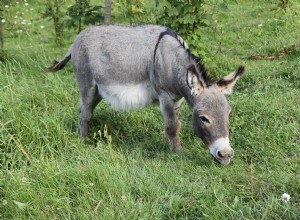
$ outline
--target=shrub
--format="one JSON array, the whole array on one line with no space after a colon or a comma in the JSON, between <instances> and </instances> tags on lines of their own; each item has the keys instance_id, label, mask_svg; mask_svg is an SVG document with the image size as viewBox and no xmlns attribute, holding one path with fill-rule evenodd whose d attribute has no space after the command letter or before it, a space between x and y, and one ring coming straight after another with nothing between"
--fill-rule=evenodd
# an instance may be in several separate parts
<instances>
[{"instance_id":1,"label":"shrub","mask_svg":"<svg viewBox=\"0 0 300 220\"><path fill-rule=\"evenodd\" d=\"M62 39L64 35L64 29L62 24L62 20L61 20L64 15L64 13L62 9L64 1L57 0L51 1L52 0L47 0L46 5L45 12L44 10L43 17L45 18L49 18L53 20L54 27L55 33L55 41L59 44L63 43L62 42Z\"/></svg>"},{"instance_id":2,"label":"shrub","mask_svg":"<svg viewBox=\"0 0 300 220\"><path fill-rule=\"evenodd\" d=\"M64 21L64 25L68 28L77 28L78 32L78 33L82 31L83 25L88 25L92 24L93 25L97 24L102 23L104 18L103 13L103 7L98 5L96 6L91 5L89 0L76 0L75 4L68 8L66 13L69 17L68 19Z\"/></svg>"}]
</instances>

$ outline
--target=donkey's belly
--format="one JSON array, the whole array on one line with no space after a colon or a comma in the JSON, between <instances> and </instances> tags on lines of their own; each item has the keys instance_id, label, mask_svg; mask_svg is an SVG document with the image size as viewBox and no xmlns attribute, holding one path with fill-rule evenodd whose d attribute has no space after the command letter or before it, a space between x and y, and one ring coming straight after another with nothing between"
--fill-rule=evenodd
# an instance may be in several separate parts
<instances>
[{"instance_id":1,"label":"donkey's belly","mask_svg":"<svg viewBox=\"0 0 300 220\"><path fill-rule=\"evenodd\" d=\"M153 101L158 99L158 95L149 82L145 82L138 84L128 84L120 85L122 84L112 85L104 85L98 84L98 90L102 98L106 100L114 109L119 110L126 110L140 108L150 105Z\"/></svg>"}]
</instances>

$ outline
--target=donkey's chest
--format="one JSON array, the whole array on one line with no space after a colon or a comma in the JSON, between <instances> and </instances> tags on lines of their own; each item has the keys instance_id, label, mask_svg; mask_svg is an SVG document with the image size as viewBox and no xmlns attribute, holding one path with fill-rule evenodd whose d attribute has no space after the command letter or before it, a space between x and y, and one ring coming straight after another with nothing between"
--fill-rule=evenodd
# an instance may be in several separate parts
<instances>
[{"instance_id":1,"label":"donkey's chest","mask_svg":"<svg viewBox=\"0 0 300 220\"><path fill-rule=\"evenodd\" d=\"M154 89L148 81L143 83L135 84L126 84L106 85L98 84L98 90L101 97L107 101L114 109L119 110L125 110L141 108L151 104L154 101L158 99L158 95Z\"/></svg>"}]
</instances>

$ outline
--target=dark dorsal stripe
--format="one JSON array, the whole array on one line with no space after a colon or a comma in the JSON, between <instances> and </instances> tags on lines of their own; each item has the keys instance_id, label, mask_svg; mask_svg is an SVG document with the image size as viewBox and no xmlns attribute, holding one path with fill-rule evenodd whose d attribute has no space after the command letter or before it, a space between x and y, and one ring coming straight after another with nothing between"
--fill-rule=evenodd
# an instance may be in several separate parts
<instances>
[{"instance_id":1,"label":"dark dorsal stripe","mask_svg":"<svg viewBox=\"0 0 300 220\"><path fill-rule=\"evenodd\" d=\"M197 57L191 53L190 49L187 46L183 39L175 32L169 28L166 28L166 31L160 33L157 42L155 46L153 60L155 64L156 60L156 56L157 50L161 40L164 36L168 35L176 39L180 44L186 51L189 55L191 58L191 59L195 61L200 72L200 78L202 78L207 86L210 86L212 82L212 81L209 76L208 76L204 66L201 61L201 58ZM154 69L154 76L157 77L156 75L155 68Z\"/></svg>"},{"instance_id":2,"label":"dark dorsal stripe","mask_svg":"<svg viewBox=\"0 0 300 220\"><path fill-rule=\"evenodd\" d=\"M154 56L153 58L155 64L155 59L158 46L162 38L167 35L171 36L177 39L177 34L175 32L168 28L166 28L166 31L160 33L160 34L157 41L156 46L155 44Z\"/></svg>"}]
</instances>

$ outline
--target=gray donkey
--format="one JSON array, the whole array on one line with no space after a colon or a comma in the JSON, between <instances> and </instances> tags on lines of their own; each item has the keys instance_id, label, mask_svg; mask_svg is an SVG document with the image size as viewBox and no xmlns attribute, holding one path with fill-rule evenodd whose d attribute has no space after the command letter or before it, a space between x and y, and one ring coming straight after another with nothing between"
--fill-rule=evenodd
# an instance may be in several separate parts
<instances>
[{"instance_id":1,"label":"gray donkey","mask_svg":"<svg viewBox=\"0 0 300 220\"><path fill-rule=\"evenodd\" d=\"M209 83L203 66L197 58L191 53L183 39L173 31L166 27L153 25L135 26L105 25L90 27L79 34L61 62L54 61L54 63L47 71L54 72L64 68L68 61L72 58L73 68L78 84L80 96L78 124L80 137L88 136L88 125L97 104L104 98L116 110L127 110L146 106L158 100L164 120L165 131L170 143L170 149L174 151L181 150L179 137L180 125L178 118L178 109L184 98L193 110L192 119L193 128L195 135L201 138L216 161L221 164L227 165L233 157L234 152L229 143L229 116L231 109L224 95L231 93L233 87L240 75L244 73L244 67L240 66L237 70L215 83Z\"/></svg>"}]
</instances>

